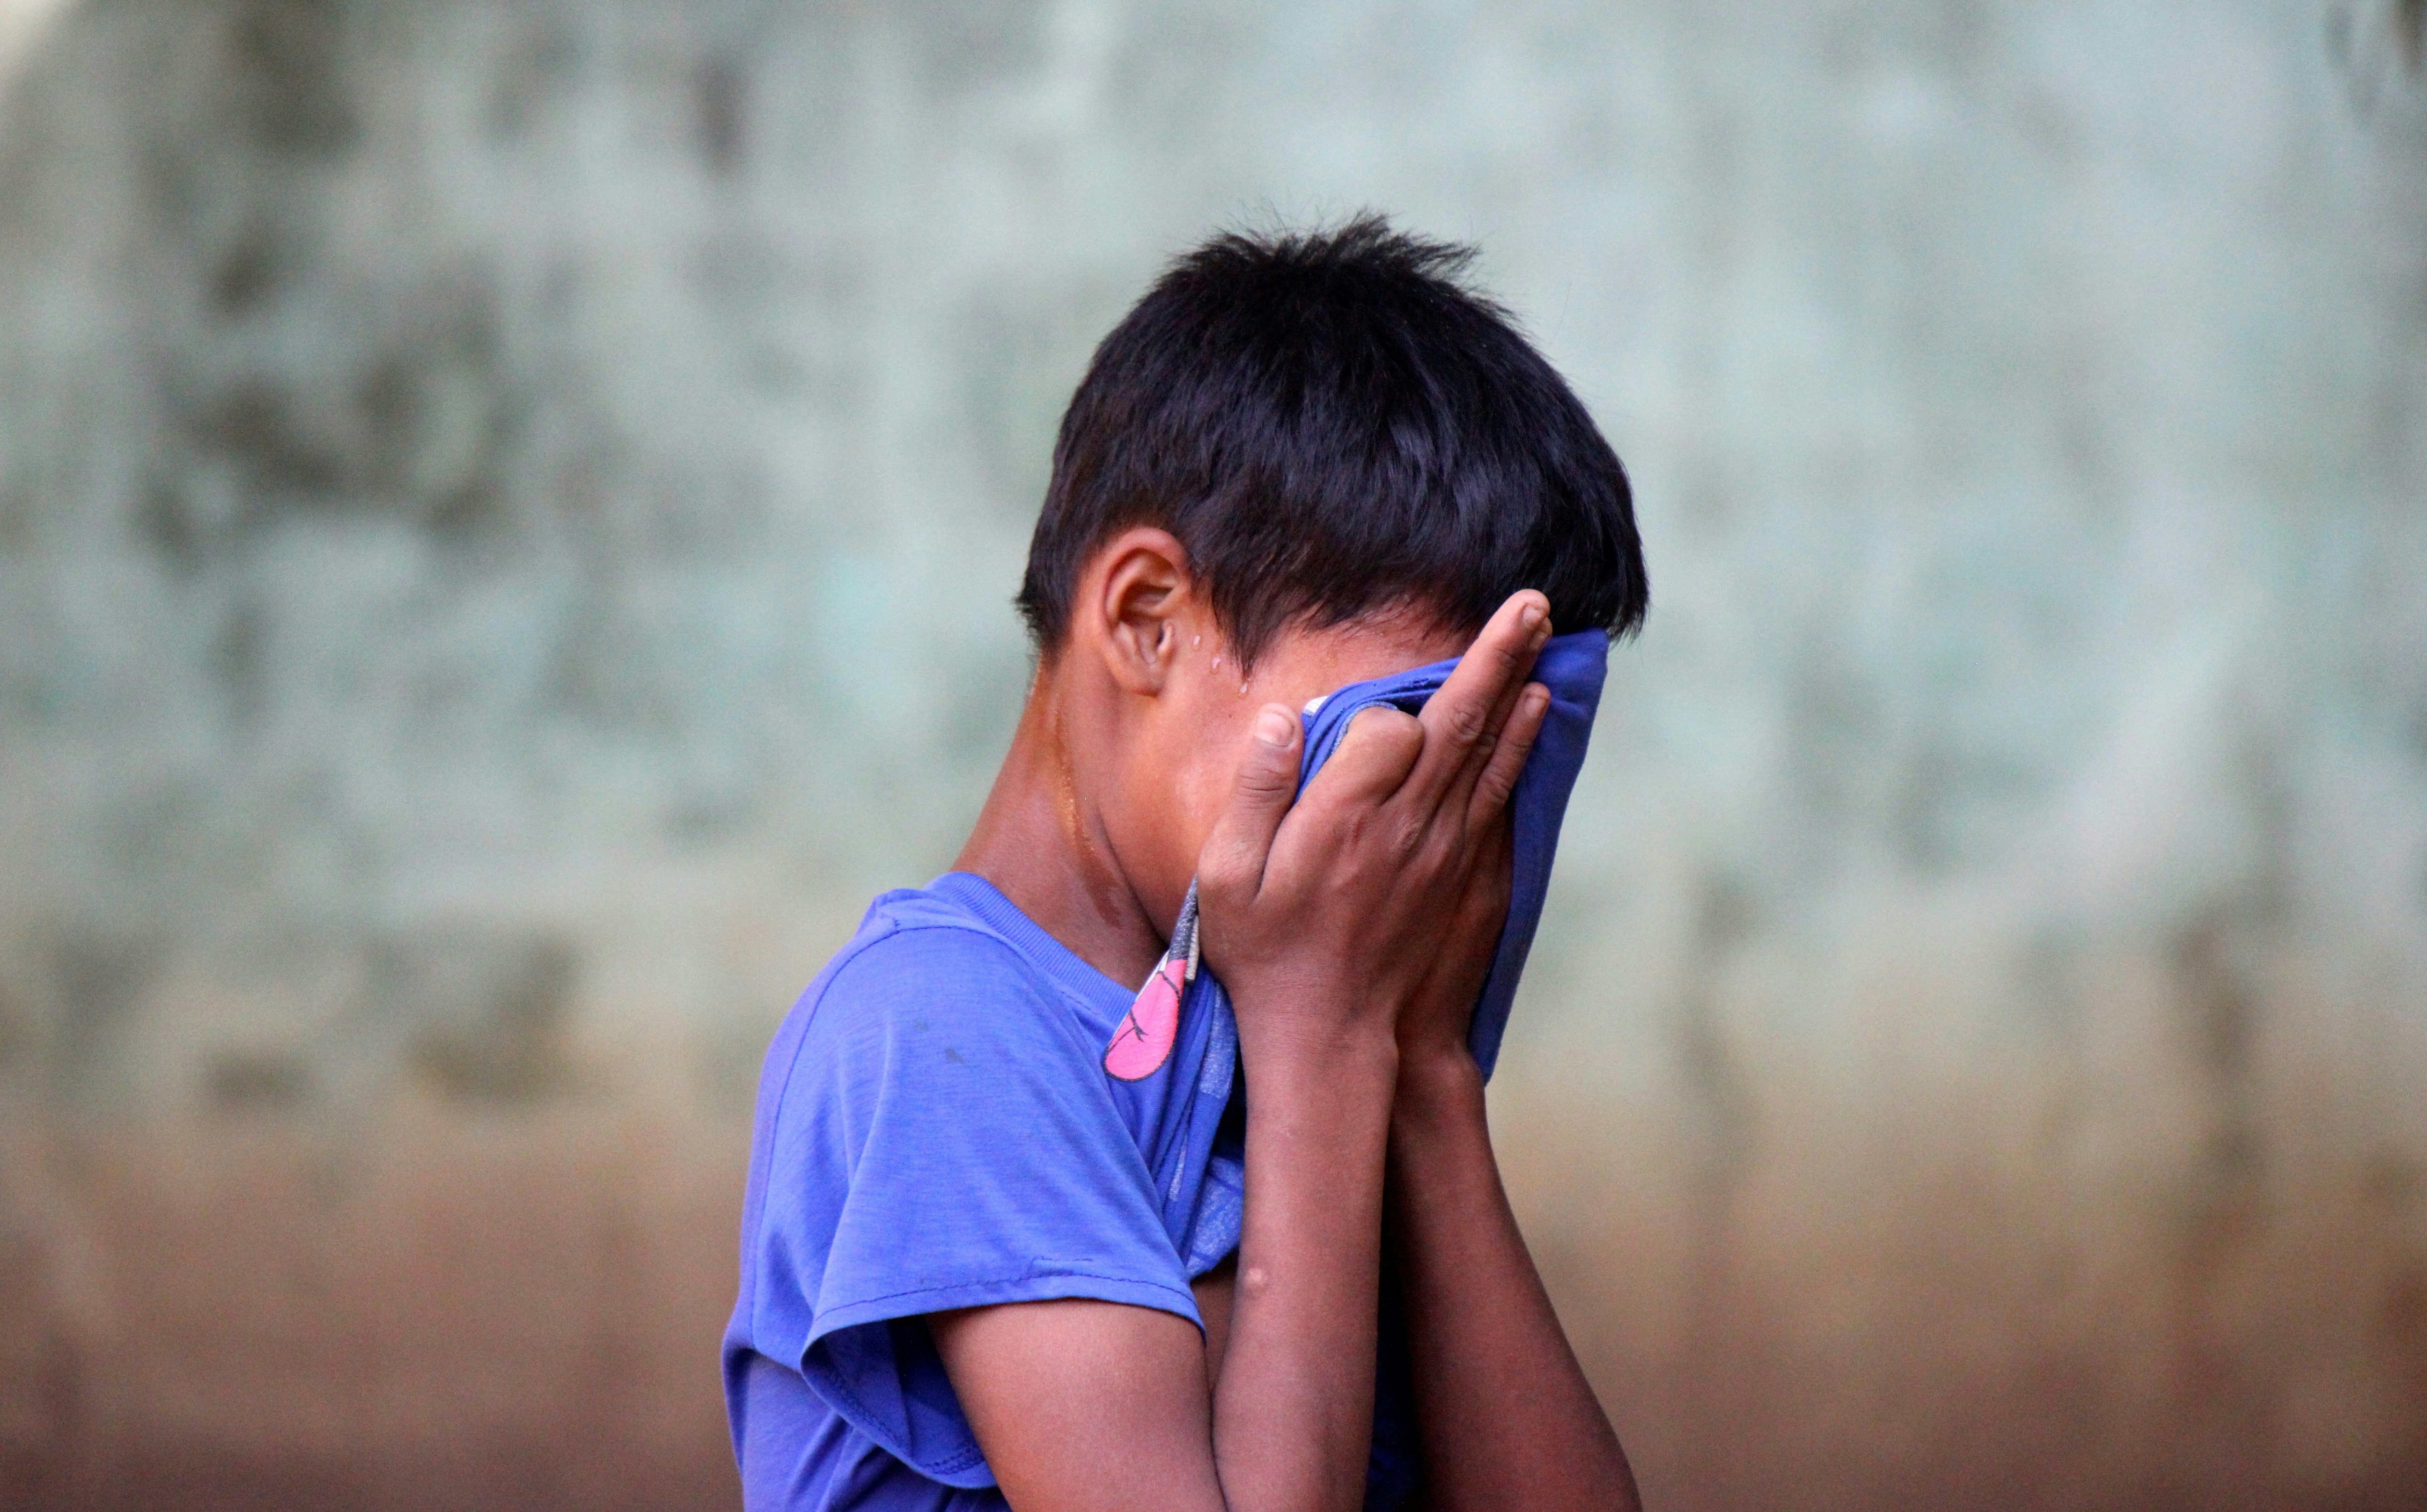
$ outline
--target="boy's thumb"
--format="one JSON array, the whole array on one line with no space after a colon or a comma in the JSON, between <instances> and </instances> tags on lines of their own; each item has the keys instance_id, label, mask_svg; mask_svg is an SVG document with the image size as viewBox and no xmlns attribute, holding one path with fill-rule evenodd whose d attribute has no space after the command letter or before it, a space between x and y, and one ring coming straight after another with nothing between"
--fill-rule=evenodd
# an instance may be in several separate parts
<instances>
[{"instance_id":1,"label":"boy's thumb","mask_svg":"<svg viewBox=\"0 0 2427 1512\"><path fill-rule=\"evenodd\" d=\"M1259 711L1252 728L1248 751L1242 763L1238 779L1238 801L1253 806L1270 806L1278 814L1288 807L1295 795L1298 772L1297 748L1301 733L1300 721L1280 705L1266 705Z\"/></svg>"},{"instance_id":2,"label":"boy's thumb","mask_svg":"<svg viewBox=\"0 0 2427 1512\"><path fill-rule=\"evenodd\" d=\"M1285 707L1271 704L1259 710L1238 772L1232 799L1218 821L1199 865L1209 878L1253 892L1262 877L1264 860L1279 823L1295 798L1299 765L1300 721Z\"/></svg>"}]
</instances>

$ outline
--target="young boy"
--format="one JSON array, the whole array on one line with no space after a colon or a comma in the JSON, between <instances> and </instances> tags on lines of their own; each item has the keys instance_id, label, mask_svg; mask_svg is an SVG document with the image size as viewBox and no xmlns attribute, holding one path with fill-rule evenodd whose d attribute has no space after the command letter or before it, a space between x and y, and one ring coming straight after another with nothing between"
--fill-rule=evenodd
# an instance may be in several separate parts
<instances>
[{"instance_id":1,"label":"young boy","mask_svg":"<svg viewBox=\"0 0 2427 1512\"><path fill-rule=\"evenodd\" d=\"M761 1083L742 1236L741 1292L724 1343L727 1401L749 1507L1108 1509L1633 1508L1632 1474L1548 1304L1503 1195L1484 1119L1483 1081L1539 910L1559 812L1582 754L1610 637L1640 622L1647 592L1624 473L1577 399L1494 306L1458 284L1467 255L1366 219L1328 235L1217 238L1175 265L1100 346L1065 417L1019 600L1040 660L1009 755L953 873L881 899L778 1032Z\"/></svg>"}]
</instances>

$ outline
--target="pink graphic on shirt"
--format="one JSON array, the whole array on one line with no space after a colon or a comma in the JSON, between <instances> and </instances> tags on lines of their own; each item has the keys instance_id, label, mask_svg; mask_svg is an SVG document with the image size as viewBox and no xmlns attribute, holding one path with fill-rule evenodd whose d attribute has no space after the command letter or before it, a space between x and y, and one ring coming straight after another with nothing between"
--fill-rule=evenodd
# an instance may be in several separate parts
<instances>
[{"instance_id":1,"label":"pink graphic on shirt","mask_svg":"<svg viewBox=\"0 0 2427 1512\"><path fill-rule=\"evenodd\" d=\"M1164 956L1136 998L1108 1045L1102 1065L1108 1074L1122 1081L1140 1081L1157 1072L1170 1057L1179 1032L1181 999L1198 966L1197 890L1193 880Z\"/></svg>"},{"instance_id":2,"label":"pink graphic on shirt","mask_svg":"<svg viewBox=\"0 0 2427 1512\"><path fill-rule=\"evenodd\" d=\"M1126 1081L1140 1081L1160 1069L1171 1052L1177 1037L1184 962L1167 958L1162 962L1135 1000L1112 1040L1104 1058L1104 1069L1113 1077Z\"/></svg>"}]
</instances>

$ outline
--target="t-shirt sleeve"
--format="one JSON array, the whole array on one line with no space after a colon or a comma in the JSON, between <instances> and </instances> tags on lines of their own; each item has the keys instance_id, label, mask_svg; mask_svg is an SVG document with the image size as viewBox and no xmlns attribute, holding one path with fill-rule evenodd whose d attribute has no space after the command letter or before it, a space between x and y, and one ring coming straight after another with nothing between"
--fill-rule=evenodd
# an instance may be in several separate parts
<instances>
[{"instance_id":1,"label":"t-shirt sleeve","mask_svg":"<svg viewBox=\"0 0 2427 1512\"><path fill-rule=\"evenodd\" d=\"M944 1376L920 1314L976 1306L1081 1296L1154 1308L1199 1322L1182 1265L1163 1224L1149 1171L1110 1094L1095 1046L1072 1005L1000 938L973 929L925 927L898 930L869 944L836 972L813 1010L784 1095L759 1235L761 1285L794 1286L806 1316L798 1365L809 1384L842 1416L903 1461L948 1486L986 1487L993 1481Z\"/></svg>"}]
</instances>

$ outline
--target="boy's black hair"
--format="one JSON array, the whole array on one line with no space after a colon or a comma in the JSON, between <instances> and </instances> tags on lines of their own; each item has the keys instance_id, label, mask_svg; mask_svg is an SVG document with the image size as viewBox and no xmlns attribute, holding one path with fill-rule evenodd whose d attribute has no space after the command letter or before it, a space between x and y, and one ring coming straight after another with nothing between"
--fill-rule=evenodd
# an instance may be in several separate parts
<instances>
[{"instance_id":1,"label":"boy's black hair","mask_svg":"<svg viewBox=\"0 0 2427 1512\"><path fill-rule=\"evenodd\" d=\"M1042 653L1059 647L1085 558L1120 529L1151 524L1181 540L1237 656L1248 662L1291 622L1328 626L1384 609L1416 606L1456 629L1475 630L1513 591L1540 589L1560 632L1598 626L1617 637L1640 626L1649 592L1626 474L1584 406L1498 305L1462 283L1473 250L1407 236L1370 214L1331 231L1267 236L1221 234L1176 262L1098 348L1064 417L1018 604Z\"/></svg>"}]
</instances>

